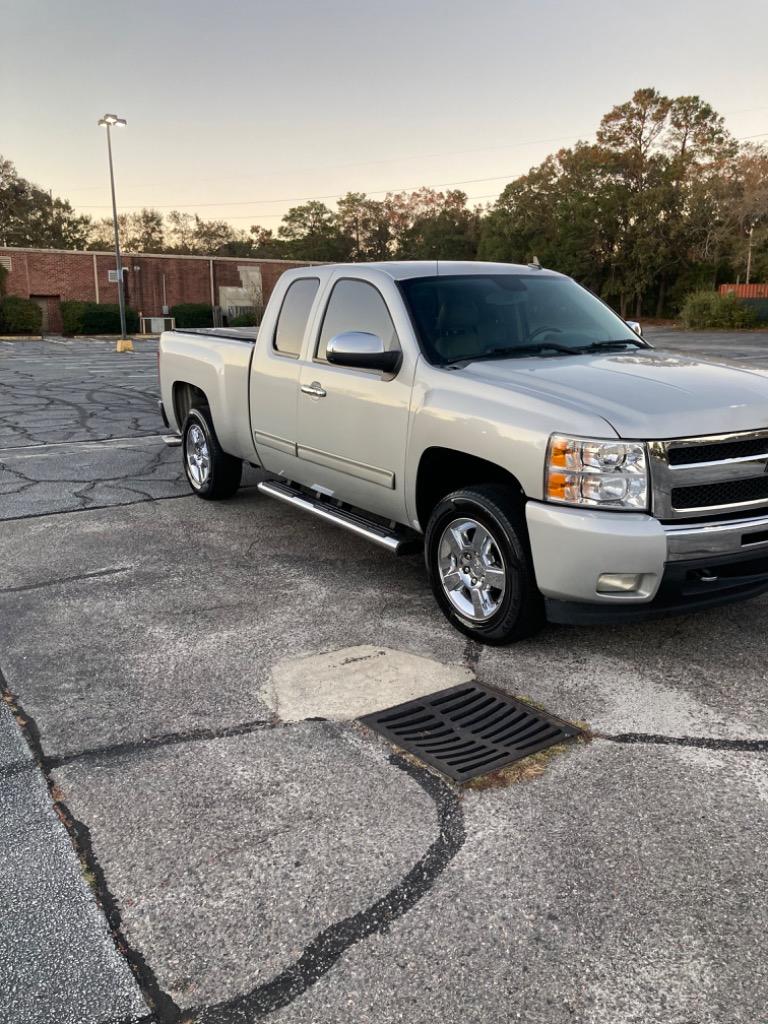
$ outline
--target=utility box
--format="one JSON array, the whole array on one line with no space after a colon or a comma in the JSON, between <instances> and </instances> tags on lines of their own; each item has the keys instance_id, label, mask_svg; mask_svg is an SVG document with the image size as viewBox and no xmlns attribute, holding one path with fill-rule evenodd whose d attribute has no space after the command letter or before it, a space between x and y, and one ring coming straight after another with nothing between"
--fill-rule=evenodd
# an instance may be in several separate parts
<instances>
[{"instance_id":1,"label":"utility box","mask_svg":"<svg viewBox=\"0 0 768 1024\"><path fill-rule=\"evenodd\" d=\"M175 317L153 316L148 317L140 316L140 329L139 333L143 335L158 334L162 333L163 331L175 329Z\"/></svg>"}]
</instances>

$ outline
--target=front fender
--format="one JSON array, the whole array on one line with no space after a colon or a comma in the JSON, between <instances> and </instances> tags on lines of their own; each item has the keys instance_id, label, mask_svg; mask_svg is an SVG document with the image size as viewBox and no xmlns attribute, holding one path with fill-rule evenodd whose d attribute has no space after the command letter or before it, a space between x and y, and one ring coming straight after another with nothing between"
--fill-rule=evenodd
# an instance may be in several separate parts
<instances>
[{"instance_id":1,"label":"front fender","mask_svg":"<svg viewBox=\"0 0 768 1024\"><path fill-rule=\"evenodd\" d=\"M409 519L416 522L416 487L419 464L423 453L430 448L441 448L476 457L495 464L516 477L528 498L541 499L547 446L552 432L570 433L578 436L612 438L619 436L607 421L591 413L582 413L570 406L560 406L531 392L504 387L494 388L461 376L460 372L446 370L421 363L422 372L415 383L406 464L406 501Z\"/></svg>"}]
</instances>

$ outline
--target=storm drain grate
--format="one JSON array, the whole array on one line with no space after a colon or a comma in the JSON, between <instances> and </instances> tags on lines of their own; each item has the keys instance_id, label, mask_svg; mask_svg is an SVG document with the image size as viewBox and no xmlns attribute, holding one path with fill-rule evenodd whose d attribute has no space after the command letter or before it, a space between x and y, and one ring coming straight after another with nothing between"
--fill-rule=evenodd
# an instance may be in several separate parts
<instances>
[{"instance_id":1,"label":"storm drain grate","mask_svg":"<svg viewBox=\"0 0 768 1024\"><path fill-rule=\"evenodd\" d=\"M360 722L456 781L466 781L494 770L582 733L579 728L489 686L476 683L465 683L362 717Z\"/></svg>"}]
</instances>

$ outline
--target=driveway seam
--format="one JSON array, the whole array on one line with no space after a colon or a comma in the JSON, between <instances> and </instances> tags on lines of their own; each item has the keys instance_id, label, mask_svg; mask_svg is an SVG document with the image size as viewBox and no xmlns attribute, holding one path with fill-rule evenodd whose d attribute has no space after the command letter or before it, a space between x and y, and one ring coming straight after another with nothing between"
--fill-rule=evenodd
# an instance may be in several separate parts
<instances>
[{"instance_id":1,"label":"driveway seam","mask_svg":"<svg viewBox=\"0 0 768 1024\"><path fill-rule=\"evenodd\" d=\"M284 723L267 719L250 721L216 729L212 728L201 728L177 732L160 734L137 740L100 746L58 755L41 755L43 764L46 769L56 769L75 763L86 763L133 753L139 753L159 748L192 742L213 740L250 734L265 729L278 728L293 723Z\"/></svg>"},{"instance_id":2,"label":"driveway seam","mask_svg":"<svg viewBox=\"0 0 768 1024\"><path fill-rule=\"evenodd\" d=\"M96 570L81 574L14 587L0 588L0 595L25 592L49 587L53 587L73 582L77 582L111 576L130 571L131 566L123 566Z\"/></svg>"},{"instance_id":3,"label":"driveway seam","mask_svg":"<svg viewBox=\"0 0 768 1024\"><path fill-rule=\"evenodd\" d=\"M153 1013L140 1019L148 1021L156 1020L160 1024L175 1024L183 1019L181 1010L172 999L160 986L153 972L142 955L130 945L122 929L122 920L118 905L109 888L103 871L93 849L89 830L85 824L77 820L63 801L47 767L39 730L33 718L26 712L15 694L9 689L6 678L0 668L0 691L23 734L35 761L44 776L55 811L67 832L84 874L92 879L91 887L96 901L105 917L112 940L118 953L127 963L146 1002Z\"/></svg>"},{"instance_id":4,"label":"driveway seam","mask_svg":"<svg viewBox=\"0 0 768 1024\"><path fill-rule=\"evenodd\" d=\"M166 501L192 498L196 496L191 493L154 497L149 496L132 501L100 505L96 504L69 509L29 513L18 516L12 516L0 519L0 523L22 521L31 519L85 512L89 512L104 509L110 509L133 506L138 504L156 501ZM33 484L40 481L32 481Z\"/></svg>"},{"instance_id":5,"label":"driveway seam","mask_svg":"<svg viewBox=\"0 0 768 1024\"><path fill-rule=\"evenodd\" d=\"M669 736L661 734L632 733L606 734L598 732L593 732L593 738L600 739L616 743L628 744L668 745L701 748L705 749L756 752L768 751L768 739L747 739L737 738L733 739L710 737Z\"/></svg>"}]
</instances>

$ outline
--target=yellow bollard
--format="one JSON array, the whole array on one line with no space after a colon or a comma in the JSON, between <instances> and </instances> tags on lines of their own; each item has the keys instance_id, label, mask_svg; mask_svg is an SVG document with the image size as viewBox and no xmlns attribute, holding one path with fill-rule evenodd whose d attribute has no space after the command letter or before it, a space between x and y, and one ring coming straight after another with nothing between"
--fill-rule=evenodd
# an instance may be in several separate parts
<instances>
[{"instance_id":1,"label":"yellow bollard","mask_svg":"<svg viewBox=\"0 0 768 1024\"><path fill-rule=\"evenodd\" d=\"M116 346L116 352L134 352L133 344L132 340L127 338L118 339Z\"/></svg>"}]
</instances>

